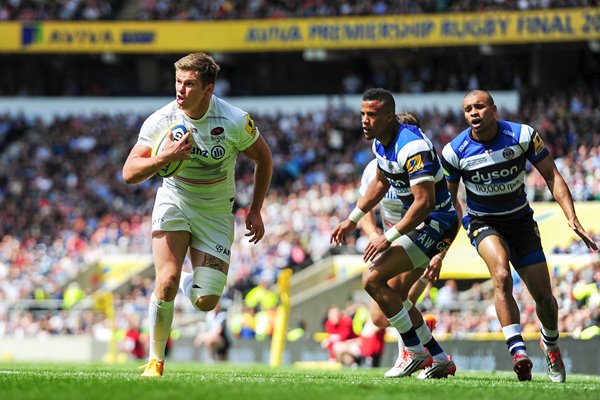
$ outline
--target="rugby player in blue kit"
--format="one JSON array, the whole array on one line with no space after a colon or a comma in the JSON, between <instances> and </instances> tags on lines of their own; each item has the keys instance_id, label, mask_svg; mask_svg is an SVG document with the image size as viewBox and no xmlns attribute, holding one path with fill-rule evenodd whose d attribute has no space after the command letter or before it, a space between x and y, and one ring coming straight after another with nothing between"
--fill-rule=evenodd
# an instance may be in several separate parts
<instances>
[{"instance_id":1,"label":"rugby player in blue kit","mask_svg":"<svg viewBox=\"0 0 600 400\"><path fill-rule=\"evenodd\" d=\"M541 174L554 198L563 210L569 225L590 249L597 251L598 246L584 229L578 220L570 191L554 162L539 133L530 126L497 119L497 108L490 93L482 90L474 90L467 93L463 102L463 112L469 126L443 148L441 160L452 199L456 203L461 178L466 190L466 210L463 222L472 243L488 267L494 284L496 312L512 358L515 371L520 381L531 380L532 363L528 356L521 332L519 308L513 296L513 284L509 262L511 263L531 294L536 304L536 313L541 323L541 345L546 355L548 376L552 382L564 382L566 378L565 368L558 344L558 306L552 291L548 267L542 248L539 231L525 193L526 161L530 162Z\"/></svg>"}]
</instances>

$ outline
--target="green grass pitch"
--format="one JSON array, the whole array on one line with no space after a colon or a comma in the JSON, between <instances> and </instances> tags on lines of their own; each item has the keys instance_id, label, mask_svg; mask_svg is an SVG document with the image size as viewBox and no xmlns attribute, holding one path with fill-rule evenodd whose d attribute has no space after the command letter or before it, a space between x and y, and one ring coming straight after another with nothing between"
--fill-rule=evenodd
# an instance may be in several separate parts
<instances>
[{"instance_id":1,"label":"green grass pitch","mask_svg":"<svg viewBox=\"0 0 600 400\"><path fill-rule=\"evenodd\" d=\"M568 375L566 384L552 384L544 374L534 374L533 382L517 382L515 374L507 372L488 373L458 371L458 375L449 379L421 381L415 378L388 379L383 377L384 369L304 370L291 367L271 368L266 366L225 364L211 365L166 362L164 377L156 379L141 378L137 364L42 364L0 363L0 398L8 400L71 400L105 399L114 400L149 400L153 399L170 400L180 399L257 400L335 400L339 399L382 400L387 399L486 400L508 399L513 400L540 399L558 400L595 399L600 398L600 376Z\"/></svg>"}]
</instances>

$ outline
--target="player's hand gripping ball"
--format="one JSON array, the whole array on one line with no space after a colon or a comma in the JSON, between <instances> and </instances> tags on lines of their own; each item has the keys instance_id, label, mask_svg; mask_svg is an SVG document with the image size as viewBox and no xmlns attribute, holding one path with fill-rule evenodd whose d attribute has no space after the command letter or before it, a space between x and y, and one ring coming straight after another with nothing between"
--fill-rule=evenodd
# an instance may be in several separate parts
<instances>
[{"instance_id":1,"label":"player's hand gripping ball","mask_svg":"<svg viewBox=\"0 0 600 400\"><path fill-rule=\"evenodd\" d=\"M188 131L184 125L178 124L172 126L168 129L165 132L160 138L156 145L153 147L151 155L155 156L161 152L169 139L169 136L172 132L172 141L180 141ZM175 176L184 166L186 160L176 160L165 164L157 173L160 177L165 178Z\"/></svg>"}]
</instances>

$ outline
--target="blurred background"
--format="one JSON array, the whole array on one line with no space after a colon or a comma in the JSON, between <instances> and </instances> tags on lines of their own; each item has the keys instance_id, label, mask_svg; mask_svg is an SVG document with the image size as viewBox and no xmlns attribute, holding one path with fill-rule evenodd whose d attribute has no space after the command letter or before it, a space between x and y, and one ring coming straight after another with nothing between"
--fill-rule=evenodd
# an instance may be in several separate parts
<instances>
[{"instance_id":1,"label":"blurred background","mask_svg":"<svg viewBox=\"0 0 600 400\"><path fill-rule=\"evenodd\" d=\"M282 271L291 268L289 332L283 363L325 361L328 353L319 345L329 307L336 306L356 322L355 334L360 335L367 298L360 286L361 254L367 239L357 230L345 248L330 247L329 233L354 208L361 171L373 156L360 130L360 93L371 87L383 87L395 93L398 111L415 111L438 150L466 126L461 110L462 98L469 89L482 88L492 92L502 118L530 124L540 131L574 197L580 221L600 242L600 2L591 0L374 0L213 0L8 0L0 2L0 355L3 360L123 361L145 357L145 318L154 275L150 249L150 217L158 176L136 186L125 186L120 170L146 116L174 98L174 61L192 51L208 51L222 67L214 93L249 112L273 151L275 172L263 212L267 233L256 247L245 240L243 221L252 190L252 165L242 158L237 163L236 233L227 288L222 303L220 332L231 344L223 357L204 341L215 321L193 310L187 299L179 296L169 349L173 360L264 362L268 356L281 294L276 283ZM429 286L417 305L439 321L434 331L462 369L511 368L493 306L493 292L487 271L461 230L445 262L440 280ZM600 373L597 358L576 365L600 340L600 261L572 233L538 173L534 169L527 176L527 190L538 220L559 306L559 329L567 344L563 354L568 370ZM535 349L539 330L534 303L515 274L515 288L526 336ZM384 363L390 364L396 350L392 333L388 332ZM533 364L542 369L545 364L541 350Z\"/></svg>"}]
</instances>

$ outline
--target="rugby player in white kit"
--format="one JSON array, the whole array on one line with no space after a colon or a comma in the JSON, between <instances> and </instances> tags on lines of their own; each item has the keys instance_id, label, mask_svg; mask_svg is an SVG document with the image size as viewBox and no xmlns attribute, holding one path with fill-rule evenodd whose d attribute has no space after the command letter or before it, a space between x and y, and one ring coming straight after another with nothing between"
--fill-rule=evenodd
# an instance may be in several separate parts
<instances>
[{"instance_id":1,"label":"rugby player in white kit","mask_svg":"<svg viewBox=\"0 0 600 400\"><path fill-rule=\"evenodd\" d=\"M174 300L178 290L184 261L188 252L193 268L193 273L181 279L182 289L196 308L202 311L212 310L218 302L225 286L229 267L231 246L234 238L234 218L232 211L235 194L234 170L237 154L241 152L255 163L253 195L246 217L247 236L252 244L259 242L264 235L264 226L260 212L272 177L272 159L270 149L247 113L212 94L219 67L211 57L203 53L192 53L175 62L176 99L150 115L142 125L138 138L123 167L123 176L126 184L138 184L148 179L171 161L186 160L185 165L177 175L165 179L157 192L152 218L152 246L156 275L155 289L151 297L149 308L149 357L142 376L163 376L165 349L172 323ZM185 125L187 132L180 141L168 140L159 154L151 156L152 149L160 137L173 125Z\"/></svg>"}]
</instances>

